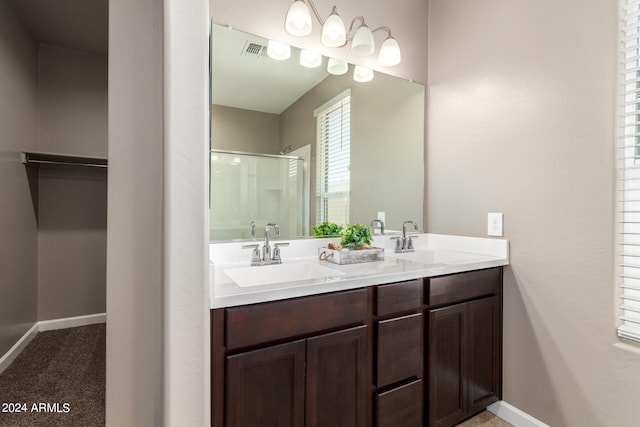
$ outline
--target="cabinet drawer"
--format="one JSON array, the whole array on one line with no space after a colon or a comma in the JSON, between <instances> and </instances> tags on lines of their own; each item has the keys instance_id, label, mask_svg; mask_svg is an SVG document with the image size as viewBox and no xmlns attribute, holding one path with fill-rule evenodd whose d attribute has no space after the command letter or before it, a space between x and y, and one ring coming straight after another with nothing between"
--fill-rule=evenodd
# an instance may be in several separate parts
<instances>
[{"instance_id":1,"label":"cabinet drawer","mask_svg":"<svg viewBox=\"0 0 640 427\"><path fill-rule=\"evenodd\" d=\"M501 283L502 281L500 268L491 268L493 269L480 270L427 279L426 298L428 306L434 306L450 304L483 296L488 295L499 295L501 291Z\"/></svg>"},{"instance_id":2,"label":"cabinet drawer","mask_svg":"<svg viewBox=\"0 0 640 427\"><path fill-rule=\"evenodd\" d=\"M376 413L377 427L417 427L422 426L422 381L418 380L413 382L377 395Z\"/></svg>"},{"instance_id":3,"label":"cabinet drawer","mask_svg":"<svg viewBox=\"0 0 640 427\"><path fill-rule=\"evenodd\" d=\"M309 334L352 324L363 323L368 318L368 294L367 289L360 289L350 291L299 298L240 307L226 309L226 346L228 350Z\"/></svg>"},{"instance_id":4,"label":"cabinet drawer","mask_svg":"<svg viewBox=\"0 0 640 427\"><path fill-rule=\"evenodd\" d=\"M422 378L422 357L423 351L422 314L415 314L378 322L377 387L383 387L413 377Z\"/></svg>"},{"instance_id":5,"label":"cabinet drawer","mask_svg":"<svg viewBox=\"0 0 640 427\"><path fill-rule=\"evenodd\" d=\"M381 285L377 287L376 315L383 316L391 314L420 308L422 304L422 293L423 279L418 279L410 281L385 285Z\"/></svg>"}]
</instances>

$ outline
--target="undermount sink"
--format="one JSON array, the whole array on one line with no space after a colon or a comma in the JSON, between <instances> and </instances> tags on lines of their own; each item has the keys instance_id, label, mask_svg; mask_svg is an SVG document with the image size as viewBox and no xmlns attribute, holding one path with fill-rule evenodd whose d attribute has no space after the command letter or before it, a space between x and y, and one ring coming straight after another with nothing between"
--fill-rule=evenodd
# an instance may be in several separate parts
<instances>
[{"instance_id":1,"label":"undermount sink","mask_svg":"<svg viewBox=\"0 0 640 427\"><path fill-rule=\"evenodd\" d=\"M228 269L224 271L239 287L248 287L280 283L291 282L341 276L346 273L325 267L313 262L295 262L294 263L267 265Z\"/></svg>"}]
</instances>

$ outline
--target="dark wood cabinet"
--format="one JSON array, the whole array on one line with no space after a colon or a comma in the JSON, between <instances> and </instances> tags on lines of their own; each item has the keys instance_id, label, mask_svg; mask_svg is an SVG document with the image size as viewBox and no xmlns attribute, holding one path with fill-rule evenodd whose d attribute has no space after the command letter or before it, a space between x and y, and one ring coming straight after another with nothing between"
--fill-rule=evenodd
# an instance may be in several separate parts
<instances>
[{"instance_id":1,"label":"dark wood cabinet","mask_svg":"<svg viewBox=\"0 0 640 427\"><path fill-rule=\"evenodd\" d=\"M376 400L376 427L420 427L423 425L422 414L422 391L423 385L421 380L416 380L412 382L378 394Z\"/></svg>"},{"instance_id":2,"label":"dark wood cabinet","mask_svg":"<svg viewBox=\"0 0 640 427\"><path fill-rule=\"evenodd\" d=\"M313 427L333 426L338 427L366 427L368 422L370 371L366 326L354 328L310 338L307 341L306 398L306 426Z\"/></svg>"},{"instance_id":3,"label":"dark wood cabinet","mask_svg":"<svg viewBox=\"0 0 640 427\"><path fill-rule=\"evenodd\" d=\"M211 310L212 365L212 426L217 427L284 427L293 426L322 427L391 427L452 426L481 411L501 397L502 305L502 267L494 268L271 302Z\"/></svg>"},{"instance_id":4,"label":"dark wood cabinet","mask_svg":"<svg viewBox=\"0 0 640 427\"><path fill-rule=\"evenodd\" d=\"M369 334L370 306L369 289L349 291L212 311L212 397L212 425L231 427L271 427L308 426L365 427L370 425L372 369ZM220 362L220 354L224 354L224 363Z\"/></svg>"},{"instance_id":5,"label":"dark wood cabinet","mask_svg":"<svg viewBox=\"0 0 640 427\"><path fill-rule=\"evenodd\" d=\"M450 295L458 295L458 299L468 300L428 311L428 398L429 426L447 427L455 425L483 410L501 397L502 309L501 297L502 287L501 275L493 276L497 271L486 270L480 272L466 273L462 281L451 281L445 286L454 287L458 284L476 283L476 294L466 289L456 292L442 292L442 282L437 282L438 299L447 303Z\"/></svg>"},{"instance_id":6,"label":"dark wood cabinet","mask_svg":"<svg viewBox=\"0 0 640 427\"><path fill-rule=\"evenodd\" d=\"M253 426L304 426L305 382L305 340L292 342L227 357L226 379L226 425L230 427Z\"/></svg>"},{"instance_id":7,"label":"dark wood cabinet","mask_svg":"<svg viewBox=\"0 0 640 427\"><path fill-rule=\"evenodd\" d=\"M428 393L429 397L429 426L436 426L454 425L465 419L467 411L466 399L465 362L465 344L466 304L459 304L453 306L431 311L429 315L429 341L428 348L429 360L428 369L429 389Z\"/></svg>"},{"instance_id":8,"label":"dark wood cabinet","mask_svg":"<svg viewBox=\"0 0 640 427\"><path fill-rule=\"evenodd\" d=\"M423 279L378 286L376 289L376 349L375 382L376 388L375 411L376 427L392 427L396 426L415 427L422 426L423 366L423 322L422 307Z\"/></svg>"}]
</instances>

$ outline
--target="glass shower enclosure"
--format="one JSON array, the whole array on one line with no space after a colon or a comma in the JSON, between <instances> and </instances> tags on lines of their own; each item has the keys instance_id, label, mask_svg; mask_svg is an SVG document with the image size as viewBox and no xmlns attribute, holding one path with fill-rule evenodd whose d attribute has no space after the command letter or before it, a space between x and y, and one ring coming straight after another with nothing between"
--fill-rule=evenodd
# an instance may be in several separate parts
<instances>
[{"instance_id":1,"label":"glass shower enclosure","mask_svg":"<svg viewBox=\"0 0 640 427\"><path fill-rule=\"evenodd\" d=\"M279 224L282 237L292 237L304 235L307 228L307 209L305 201L304 177L305 163L303 159L294 156L257 154L220 150L211 150L210 193L210 240L251 239L251 223L255 221L256 239L264 238L264 226L268 223Z\"/></svg>"}]
</instances>

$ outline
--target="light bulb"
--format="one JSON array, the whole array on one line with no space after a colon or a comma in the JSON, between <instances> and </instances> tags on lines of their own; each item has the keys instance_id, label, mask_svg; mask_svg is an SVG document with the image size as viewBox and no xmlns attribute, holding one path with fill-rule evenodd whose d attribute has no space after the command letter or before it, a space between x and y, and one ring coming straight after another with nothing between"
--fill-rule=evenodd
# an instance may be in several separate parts
<instances>
[{"instance_id":1,"label":"light bulb","mask_svg":"<svg viewBox=\"0 0 640 427\"><path fill-rule=\"evenodd\" d=\"M339 60L335 58L329 58L327 68L328 73L335 75L340 75L345 74L348 70L348 66L347 62Z\"/></svg>"},{"instance_id":2,"label":"light bulb","mask_svg":"<svg viewBox=\"0 0 640 427\"><path fill-rule=\"evenodd\" d=\"M374 73L372 69L365 67L356 65L354 71L354 75L353 77L356 82L367 82L372 80L374 76Z\"/></svg>"},{"instance_id":3,"label":"light bulb","mask_svg":"<svg viewBox=\"0 0 640 427\"><path fill-rule=\"evenodd\" d=\"M389 36L383 43L380 49L378 60L378 63L383 66L394 66L400 63L401 59L401 55L399 45L395 39L395 38Z\"/></svg>"},{"instance_id":4,"label":"light bulb","mask_svg":"<svg viewBox=\"0 0 640 427\"><path fill-rule=\"evenodd\" d=\"M270 58L277 60L287 60L290 56L290 46L286 44L278 42L271 40L269 40L267 49L267 53Z\"/></svg>"},{"instance_id":5,"label":"light bulb","mask_svg":"<svg viewBox=\"0 0 640 427\"><path fill-rule=\"evenodd\" d=\"M285 24L285 28L288 33L294 36L302 37L310 34L312 30L312 22L310 12L308 6L302 0L296 0L290 7L286 16Z\"/></svg>"},{"instance_id":6,"label":"light bulb","mask_svg":"<svg viewBox=\"0 0 640 427\"><path fill-rule=\"evenodd\" d=\"M321 42L328 47L342 47L346 42L346 30L343 21L334 9L333 13L327 18L322 29Z\"/></svg>"},{"instance_id":7,"label":"light bulb","mask_svg":"<svg viewBox=\"0 0 640 427\"><path fill-rule=\"evenodd\" d=\"M369 55L373 53L375 48L373 35L370 29L365 25L361 25L356 31L353 37L351 44L351 52L356 55L363 56Z\"/></svg>"},{"instance_id":8,"label":"light bulb","mask_svg":"<svg viewBox=\"0 0 640 427\"><path fill-rule=\"evenodd\" d=\"M322 56L314 51L306 50L301 50L300 55L300 64L307 68L316 68L322 64Z\"/></svg>"}]
</instances>

